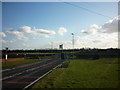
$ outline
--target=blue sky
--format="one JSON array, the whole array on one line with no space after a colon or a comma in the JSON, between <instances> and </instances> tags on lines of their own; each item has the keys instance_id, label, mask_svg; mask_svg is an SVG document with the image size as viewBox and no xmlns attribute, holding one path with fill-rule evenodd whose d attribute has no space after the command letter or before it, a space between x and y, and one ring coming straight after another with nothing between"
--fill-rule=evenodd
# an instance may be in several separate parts
<instances>
[{"instance_id":1,"label":"blue sky","mask_svg":"<svg viewBox=\"0 0 120 90\"><path fill-rule=\"evenodd\" d=\"M110 36L116 32L109 33L111 34L105 33L103 33L103 31L107 31L108 29L105 24L113 24L114 18L118 16L117 9L118 9L117 4L117 2L83 2L69 2L72 4L78 6L76 7L65 3L59 2L3 2L2 5L2 32L6 35L0 34L4 37L2 37L3 48L8 47L11 49L35 49L43 48L43 49L47 48L51 48L51 42L53 42L53 44L54 48L58 48L59 43L60 44L64 44L65 49L66 48L72 48L72 37L71 33L74 32L75 38L75 48L89 47L92 48L102 48L117 47L116 45L106 46L105 40L103 44L103 42L101 39L102 38L104 34ZM100 34L100 38L101 42L97 46L94 42L94 36L95 38L99 37ZM82 7L91 10L100 14L104 15L106 16L102 16L92 12L89 12L85 10L77 7L79 7ZM94 34L87 33L90 31L94 32L92 31L98 32ZM109 20L113 20L110 23ZM108 16L112 18L110 18L106 17ZM92 44L90 45L88 47L88 44ZM100 26L101 27L103 28L101 30ZM99 31L94 31L97 30Z\"/></svg>"}]
</instances>

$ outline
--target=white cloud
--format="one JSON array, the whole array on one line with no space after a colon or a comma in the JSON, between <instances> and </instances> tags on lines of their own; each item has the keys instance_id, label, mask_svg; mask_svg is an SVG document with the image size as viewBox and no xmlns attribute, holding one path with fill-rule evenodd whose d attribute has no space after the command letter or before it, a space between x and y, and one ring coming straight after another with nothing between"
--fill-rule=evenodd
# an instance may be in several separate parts
<instances>
[{"instance_id":1,"label":"white cloud","mask_svg":"<svg viewBox=\"0 0 120 90\"><path fill-rule=\"evenodd\" d=\"M118 17L113 18L112 20L110 20L103 25L102 28L103 29L105 33L111 33L118 32Z\"/></svg>"},{"instance_id":2,"label":"white cloud","mask_svg":"<svg viewBox=\"0 0 120 90\"><path fill-rule=\"evenodd\" d=\"M7 37L5 33L4 32L0 32L0 43L3 44L7 43L7 40L3 40L3 36L4 38Z\"/></svg>"},{"instance_id":3,"label":"white cloud","mask_svg":"<svg viewBox=\"0 0 120 90\"><path fill-rule=\"evenodd\" d=\"M6 37L6 34L4 32L0 32L0 37Z\"/></svg>"},{"instance_id":4,"label":"white cloud","mask_svg":"<svg viewBox=\"0 0 120 90\"><path fill-rule=\"evenodd\" d=\"M24 32L28 33L32 33L31 29L32 28L28 26L24 26L19 28Z\"/></svg>"},{"instance_id":5,"label":"white cloud","mask_svg":"<svg viewBox=\"0 0 120 90\"><path fill-rule=\"evenodd\" d=\"M16 40L15 39L7 40L0 39L0 43L4 44L7 43L14 43Z\"/></svg>"},{"instance_id":6,"label":"white cloud","mask_svg":"<svg viewBox=\"0 0 120 90\"><path fill-rule=\"evenodd\" d=\"M78 39L77 42L78 43L74 43L79 47L83 47L98 48L109 48L114 47L112 48L116 47L117 49L118 45L118 33L114 33L110 34L106 33L99 33L95 35L88 35L81 37L77 38L76 36L76 39Z\"/></svg>"},{"instance_id":7,"label":"white cloud","mask_svg":"<svg viewBox=\"0 0 120 90\"><path fill-rule=\"evenodd\" d=\"M29 48L30 46L30 45L23 43L22 46L26 48Z\"/></svg>"},{"instance_id":8,"label":"white cloud","mask_svg":"<svg viewBox=\"0 0 120 90\"><path fill-rule=\"evenodd\" d=\"M67 32L67 29L63 27L60 27L58 31L59 36L60 35L65 35L63 34Z\"/></svg>"},{"instance_id":9,"label":"white cloud","mask_svg":"<svg viewBox=\"0 0 120 90\"><path fill-rule=\"evenodd\" d=\"M98 48L112 48L110 47L117 48L118 46L118 18L113 18L115 19L110 20L102 26L98 27L100 26L95 25L95 24L90 27L90 28L86 30L83 30L80 32L85 33L86 33L86 35L81 37L75 37L77 38L76 41L78 43L75 43L79 46L83 47Z\"/></svg>"},{"instance_id":10,"label":"white cloud","mask_svg":"<svg viewBox=\"0 0 120 90\"><path fill-rule=\"evenodd\" d=\"M92 25L91 25L89 29L85 30L81 30L82 33L91 34L95 34L99 31L97 30L100 30L101 27L97 26L99 25L94 24Z\"/></svg>"},{"instance_id":11,"label":"white cloud","mask_svg":"<svg viewBox=\"0 0 120 90\"><path fill-rule=\"evenodd\" d=\"M36 36L47 38L51 37L49 36L57 33L56 32L52 30L38 29L37 30L34 26L33 28L28 26L23 26L21 27L17 30L12 29L8 29L6 32L14 36L18 39L23 41L27 41L28 39L29 38L25 36L27 36L31 37L35 39L35 38L39 38ZM2 33L1 35L4 35L4 37L6 36ZM11 40L11 42L12 42L12 41Z\"/></svg>"},{"instance_id":12,"label":"white cloud","mask_svg":"<svg viewBox=\"0 0 120 90\"><path fill-rule=\"evenodd\" d=\"M39 36L47 38L51 35L56 34L55 31L42 29L36 29L35 26L32 30L32 28L28 26L24 26L19 28L25 33L30 34L35 36Z\"/></svg>"},{"instance_id":13,"label":"white cloud","mask_svg":"<svg viewBox=\"0 0 120 90\"><path fill-rule=\"evenodd\" d=\"M2 44L7 42L6 41L2 39L0 39L0 43Z\"/></svg>"},{"instance_id":14,"label":"white cloud","mask_svg":"<svg viewBox=\"0 0 120 90\"><path fill-rule=\"evenodd\" d=\"M44 34L55 34L55 32L53 31L46 30L42 29L39 29L35 30L39 33Z\"/></svg>"},{"instance_id":15,"label":"white cloud","mask_svg":"<svg viewBox=\"0 0 120 90\"><path fill-rule=\"evenodd\" d=\"M14 39L9 40L7 42L9 43L13 43L17 41Z\"/></svg>"},{"instance_id":16,"label":"white cloud","mask_svg":"<svg viewBox=\"0 0 120 90\"><path fill-rule=\"evenodd\" d=\"M82 33L91 34L95 34L101 32L107 33L111 33L118 32L118 21L120 18L120 16L119 16L117 17L116 17L111 20L110 20L103 25L101 26L99 26L95 24L91 25L90 28L89 28L86 30L81 30Z\"/></svg>"},{"instance_id":17,"label":"white cloud","mask_svg":"<svg viewBox=\"0 0 120 90\"><path fill-rule=\"evenodd\" d=\"M8 33L15 36L17 39L24 41L28 40L28 38L24 36L25 35L21 32L20 31L8 30L7 33Z\"/></svg>"}]
</instances>

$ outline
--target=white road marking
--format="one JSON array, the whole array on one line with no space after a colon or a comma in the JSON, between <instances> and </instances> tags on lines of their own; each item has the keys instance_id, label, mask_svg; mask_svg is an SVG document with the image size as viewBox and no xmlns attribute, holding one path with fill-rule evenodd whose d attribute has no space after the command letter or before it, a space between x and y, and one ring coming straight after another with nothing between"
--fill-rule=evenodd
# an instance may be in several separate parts
<instances>
[{"instance_id":1,"label":"white road marking","mask_svg":"<svg viewBox=\"0 0 120 90\"><path fill-rule=\"evenodd\" d=\"M58 65L52 69L48 71L48 72L44 74L34 81L22 89L24 90L28 88L35 83L47 75L55 69L61 65L60 63L59 65Z\"/></svg>"},{"instance_id":2,"label":"white road marking","mask_svg":"<svg viewBox=\"0 0 120 90\"><path fill-rule=\"evenodd\" d=\"M41 67L43 67L48 65L54 63L54 62L50 62L50 63L23 71L19 73L17 73L10 76L8 76L1 79L0 80L3 80L17 76L17 75L20 75L26 72L32 71L37 69ZM56 61L55 61L56 62Z\"/></svg>"}]
</instances>

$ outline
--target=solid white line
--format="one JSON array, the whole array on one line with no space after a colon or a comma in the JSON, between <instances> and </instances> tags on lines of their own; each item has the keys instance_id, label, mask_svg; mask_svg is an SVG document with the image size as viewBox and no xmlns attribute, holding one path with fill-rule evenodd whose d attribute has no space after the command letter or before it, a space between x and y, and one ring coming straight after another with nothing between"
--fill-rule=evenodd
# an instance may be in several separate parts
<instances>
[{"instance_id":1,"label":"solid white line","mask_svg":"<svg viewBox=\"0 0 120 90\"><path fill-rule=\"evenodd\" d=\"M28 64L15 67L6 69L0 71L0 72L4 73L3 72L12 70L20 68L22 68L32 65L37 64L42 62L41 60L40 62L30 63Z\"/></svg>"},{"instance_id":2,"label":"solid white line","mask_svg":"<svg viewBox=\"0 0 120 90\"><path fill-rule=\"evenodd\" d=\"M32 85L45 76L51 72L53 71L51 70L49 70L49 71L34 81L22 89L24 90L31 86Z\"/></svg>"},{"instance_id":3,"label":"solid white line","mask_svg":"<svg viewBox=\"0 0 120 90\"><path fill-rule=\"evenodd\" d=\"M51 70L50 70L46 73L31 83L22 89L25 90L26 89L38 81L42 78L44 77L55 69L61 65L63 64L60 64L58 65ZM62 61L62 63L63 63L63 62Z\"/></svg>"},{"instance_id":4,"label":"solid white line","mask_svg":"<svg viewBox=\"0 0 120 90\"><path fill-rule=\"evenodd\" d=\"M20 75L26 72L32 71L36 69L40 69L39 68L50 64L54 62L49 62L51 63L46 64L36 67L28 69L19 73L16 73L10 76L5 77L1 79L0 80L0 81L3 80L14 77L18 75Z\"/></svg>"}]
</instances>

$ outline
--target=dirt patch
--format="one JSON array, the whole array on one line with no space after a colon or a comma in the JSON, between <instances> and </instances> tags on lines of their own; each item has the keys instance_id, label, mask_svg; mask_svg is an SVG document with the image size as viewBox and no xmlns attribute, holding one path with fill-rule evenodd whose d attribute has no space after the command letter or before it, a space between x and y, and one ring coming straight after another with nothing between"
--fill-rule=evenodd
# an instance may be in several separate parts
<instances>
[{"instance_id":1,"label":"dirt patch","mask_svg":"<svg viewBox=\"0 0 120 90\"><path fill-rule=\"evenodd\" d=\"M24 58L9 58L11 59L7 59L7 61L13 61L24 60ZM2 59L2 62L6 61L4 60L6 59Z\"/></svg>"}]
</instances>

